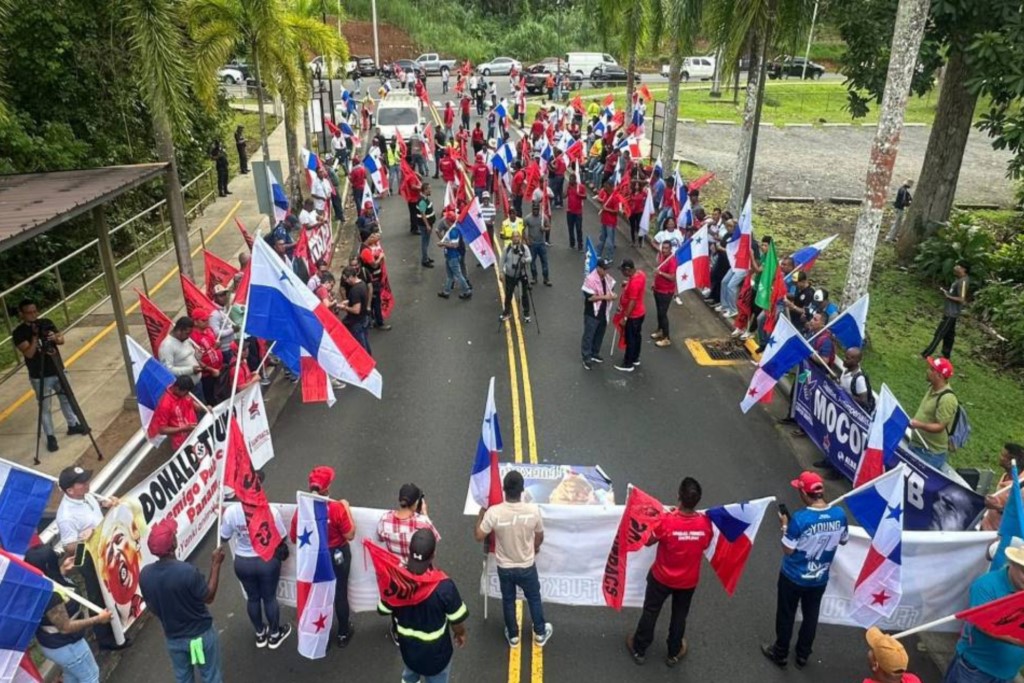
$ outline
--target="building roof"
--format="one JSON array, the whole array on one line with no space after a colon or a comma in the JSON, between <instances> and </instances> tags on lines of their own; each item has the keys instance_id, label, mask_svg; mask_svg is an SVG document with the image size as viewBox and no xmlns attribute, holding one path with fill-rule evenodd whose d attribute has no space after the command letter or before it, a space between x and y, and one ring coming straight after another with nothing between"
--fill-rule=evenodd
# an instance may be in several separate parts
<instances>
[{"instance_id":1,"label":"building roof","mask_svg":"<svg viewBox=\"0 0 1024 683\"><path fill-rule=\"evenodd\" d=\"M0 176L0 252L41 234L96 207L109 202L124 193L159 176L166 168L165 162L65 171Z\"/></svg>"}]
</instances>

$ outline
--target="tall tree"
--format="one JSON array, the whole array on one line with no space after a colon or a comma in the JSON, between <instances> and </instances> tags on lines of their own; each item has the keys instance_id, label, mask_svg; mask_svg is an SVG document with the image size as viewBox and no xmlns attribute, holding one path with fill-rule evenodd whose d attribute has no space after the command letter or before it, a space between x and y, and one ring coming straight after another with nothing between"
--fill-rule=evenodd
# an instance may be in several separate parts
<instances>
[{"instance_id":1,"label":"tall tree","mask_svg":"<svg viewBox=\"0 0 1024 683\"><path fill-rule=\"evenodd\" d=\"M164 188L179 271L192 278L193 274L187 223L178 170L174 140L175 130L183 130L188 122L186 103L188 81L185 63L185 37L180 28L174 0L124 0L124 20L129 32L129 40L137 84L151 117L158 156L167 166L164 176Z\"/></svg>"},{"instance_id":2,"label":"tall tree","mask_svg":"<svg viewBox=\"0 0 1024 683\"><path fill-rule=\"evenodd\" d=\"M910 92L912 79L927 20L930 0L900 0L891 45L888 77L884 92L882 105L866 178L865 194L857 224L842 301L845 308L868 291L878 233L890 182L898 152L905 111Z\"/></svg>"},{"instance_id":3,"label":"tall tree","mask_svg":"<svg viewBox=\"0 0 1024 683\"><path fill-rule=\"evenodd\" d=\"M651 20L653 13L652 4L658 0L631 0L619 4L622 15L619 25L626 27L621 36L621 42L622 48L626 54L626 112L628 117L632 112L633 95L636 87L634 75L636 68L638 52L642 46L646 44L649 34Z\"/></svg>"},{"instance_id":4,"label":"tall tree","mask_svg":"<svg viewBox=\"0 0 1024 683\"><path fill-rule=\"evenodd\" d=\"M704 0L658 0L654 7L651 30L651 42L656 45L661 43L661 37L667 35L670 53L668 89L666 99L666 123L663 135L663 151L666 167L671 166L675 155L677 127L676 121L679 105L679 97L683 58L693 49L694 42L701 25Z\"/></svg>"}]
</instances>

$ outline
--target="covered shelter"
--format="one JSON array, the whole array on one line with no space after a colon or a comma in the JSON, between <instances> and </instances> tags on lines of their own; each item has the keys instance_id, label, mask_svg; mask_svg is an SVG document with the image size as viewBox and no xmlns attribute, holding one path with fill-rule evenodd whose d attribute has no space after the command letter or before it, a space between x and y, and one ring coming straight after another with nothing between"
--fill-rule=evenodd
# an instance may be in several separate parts
<instances>
[{"instance_id":1,"label":"covered shelter","mask_svg":"<svg viewBox=\"0 0 1024 683\"><path fill-rule=\"evenodd\" d=\"M0 253L28 240L35 238L68 221L87 213L91 214L96 233L107 292L110 297L131 394L135 393L132 365L126 340L128 329L105 213L105 206L130 190L160 177L166 172L167 163L142 164L75 170L0 176Z\"/></svg>"}]
</instances>

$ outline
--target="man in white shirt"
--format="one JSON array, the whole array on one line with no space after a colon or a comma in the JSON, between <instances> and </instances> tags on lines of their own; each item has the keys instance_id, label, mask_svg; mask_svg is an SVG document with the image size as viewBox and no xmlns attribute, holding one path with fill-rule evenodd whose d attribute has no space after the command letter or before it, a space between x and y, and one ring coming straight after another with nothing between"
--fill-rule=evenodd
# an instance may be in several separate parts
<instances>
[{"instance_id":1,"label":"man in white shirt","mask_svg":"<svg viewBox=\"0 0 1024 683\"><path fill-rule=\"evenodd\" d=\"M318 226L320 222L315 207L315 202L313 198L306 198L303 203L303 207L299 214L299 223L308 230Z\"/></svg>"},{"instance_id":2,"label":"man in white shirt","mask_svg":"<svg viewBox=\"0 0 1024 683\"><path fill-rule=\"evenodd\" d=\"M857 347L851 347L845 351L843 362L844 370L840 378L840 385L855 401L869 413L873 413L875 406L875 399L868 380L861 366L862 350Z\"/></svg>"},{"instance_id":3,"label":"man in white shirt","mask_svg":"<svg viewBox=\"0 0 1024 683\"><path fill-rule=\"evenodd\" d=\"M665 220L662 229L654 236L653 240L656 246L660 247L663 242L671 242L673 253L680 247L685 239L684 235L678 228L675 219L670 217Z\"/></svg>"},{"instance_id":4,"label":"man in white shirt","mask_svg":"<svg viewBox=\"0 0 1024 683\"><path fill-rule=\"evenodd\" d=\"M332 195L333 191L333 187L327 173L326 168L320 167L317 172L317 178L312 184L310 191L316 211L323 213L326 209L327 203Z\"/></svg>"},{"instance_id":5,"label":"man in white shirt","mask_svg":"<svg viewBox=\"0 0 1024 683\"><path fill-rule=\"evenodd\" d=\"M231 364L233 355L232 350L236 329L229 316L231 300L230 289L218 283L214 286L213 295L213 300L216 305L209 318L209 324L217 336L219 348L223 352L225 365Z\"/></svg>"},{"instance_id":6,"label":"man in white shirt","mask_svg":"<svg viewBox=\"0 0 1024 683\"><path fill-rule=\"evenodd\" d=\"M203 400L200 378L201 367L198 360L197 349L190 339L194 326L192 319L186 315L177 320L174 326L161 343L158 352L159 361L170 370L175 377L182 376L189 376L195 385L194 392L199 399Z\"/></svg>"}]
</instances>

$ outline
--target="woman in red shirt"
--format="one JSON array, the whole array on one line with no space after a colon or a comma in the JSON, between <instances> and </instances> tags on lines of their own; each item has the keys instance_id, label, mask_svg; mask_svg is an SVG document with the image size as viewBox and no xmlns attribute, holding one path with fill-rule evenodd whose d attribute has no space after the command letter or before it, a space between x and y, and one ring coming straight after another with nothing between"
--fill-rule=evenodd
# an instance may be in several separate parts
<instances>
[{"instance_id":1,"label":"woman in red shirt","mask_svg":"<svg viewBox=\"0 0 1024 683\"><path fill-rule=\"evenodd\" d=\"M676 282L675 277L677 262L673 250L673 242L666 240L661 243L658 258L658 264L654 274L654 279L652 287L656 305L658 328L650 337L655 340L656 346L665 347L671 345L669 330L668 311L673 297L676 292Z\"/></svg>"},{"instance_id":2,"label":"woman in red shirt","mask_svg":"<svg viewBox=\"0 0 1024 683\"><path fill-rule=\"evenodd\" d=\"M215 332L209 325L210 311L202 308L193 310L192 318L195 324L190 338L198 349L198 357L201 368L201 380L203 392L206 402L210 405L215 405L225 398L219 378L224 365L224 358Z\"/></svg>"},{"instance_id":3,"label":"woman in red shirt","mask_svg":"<svg viewBox=\"0 0 1024 683\"><path fill-rule=\"evenodd\" d=\"M630 197L630 210L629 219L631 239L631 245L635 248L639 245L638 240L641 221L646 202L646 190L642 187L640 182L633 182Z\"/></svg>"},{"instance_id":4,"label":"woman in red shirt","mask_svg":"<svg viewBox=\"0 0 1024 683\"><path fill-rule=\"evenodd\" d=\"M328 501L327 540L336 578L334 605L338 627L337 646L343 648L348 645L354 632L354 627L350 621L350 611L348 593L348 580L351 563L350 541L355 537L355 525L348 500L342 499L338 501ZM316 466L310 472L308 478L310 492L324 497L328 496L329 488L335 476L335 470L328 466ZM291 522L290 538L294 544L297 538L297 512Z\"/></svg>"}]
</instances>

